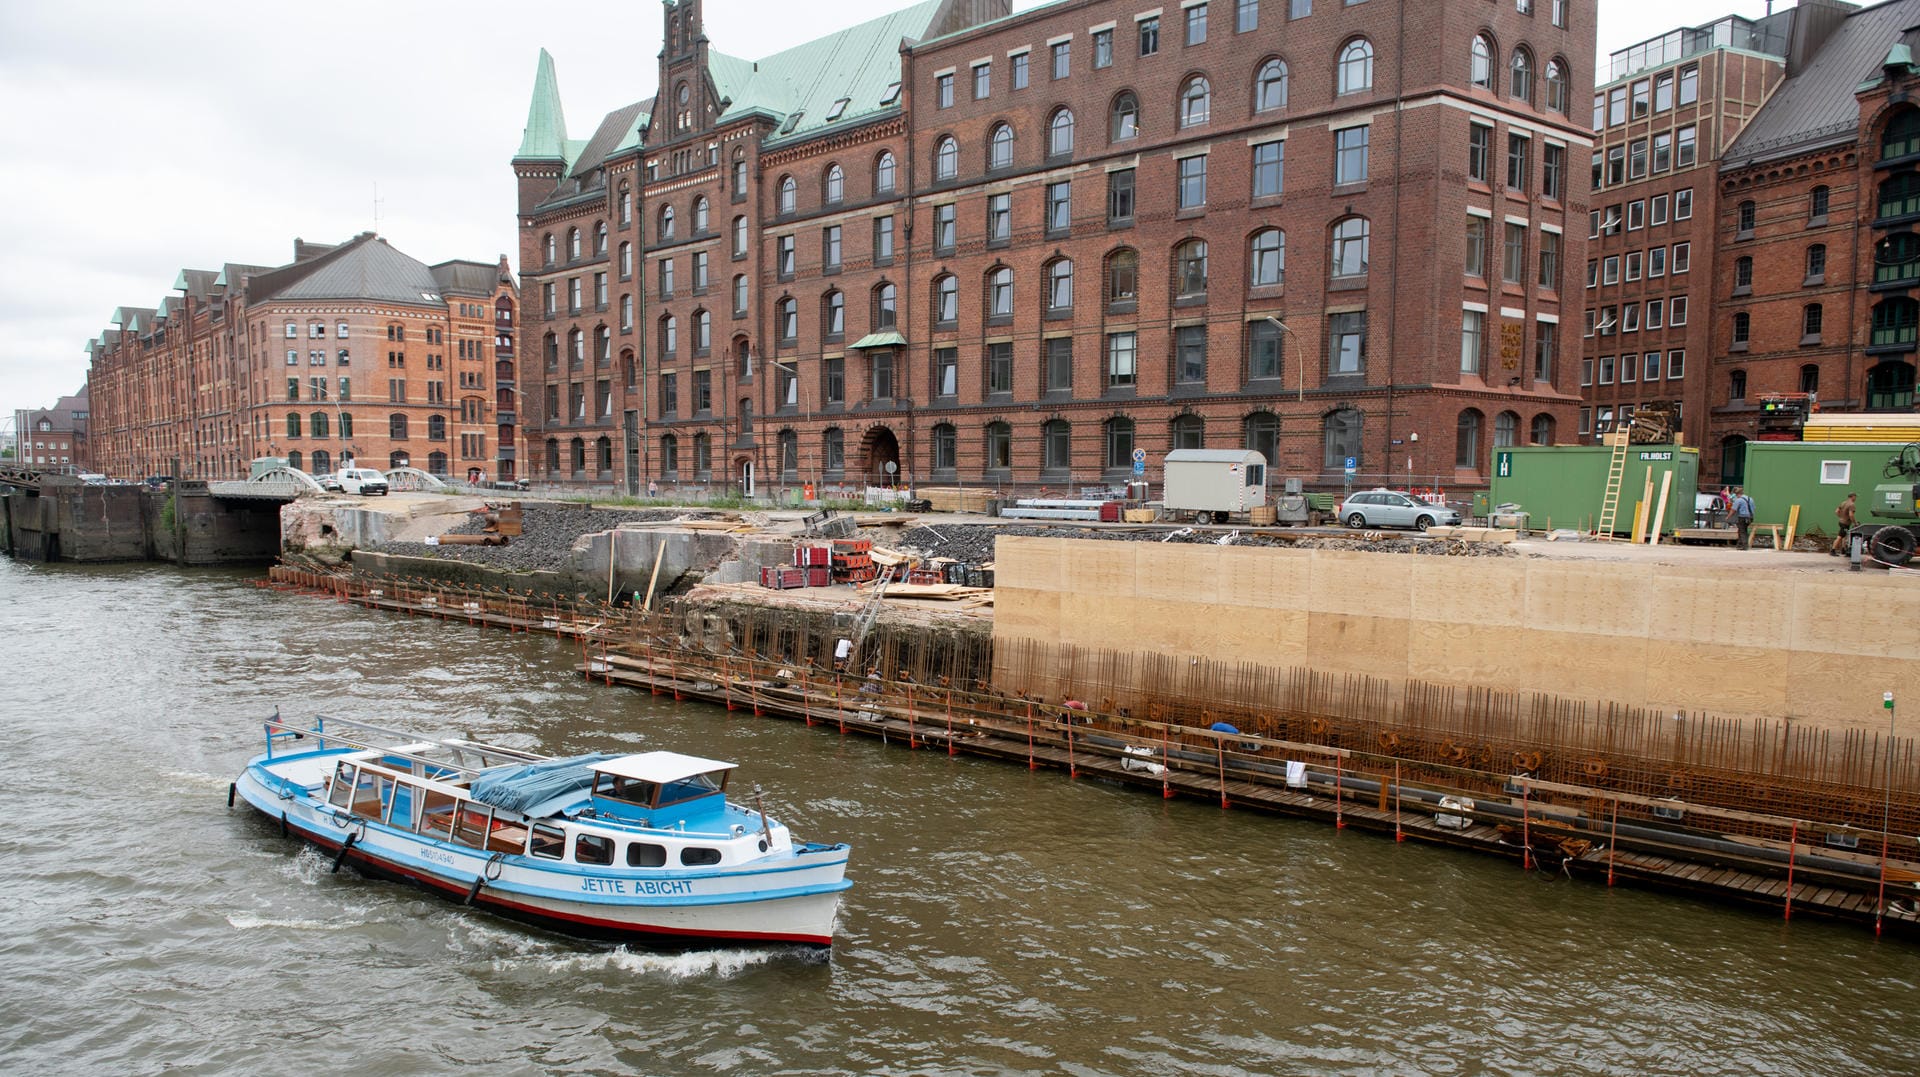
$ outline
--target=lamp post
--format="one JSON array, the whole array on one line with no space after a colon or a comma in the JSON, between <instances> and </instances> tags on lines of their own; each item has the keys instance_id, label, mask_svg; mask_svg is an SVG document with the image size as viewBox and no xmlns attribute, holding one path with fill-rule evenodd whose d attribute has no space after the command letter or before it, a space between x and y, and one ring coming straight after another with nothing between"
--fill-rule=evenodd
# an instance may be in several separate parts
<instances>
[{"instance_id":1,"label":"lamp post","mask_svg":"<svg viewBox=\"0 0 1920 1077\"><path fill-rule=\"evenodd\" d=\"M1889 716L1889 735L1886 752L1886 770L1883 797L1883 825L1879 888L1879 893L1876 910L1875 927L1876 937L1881 933L1885 902L1885 892L1890 831L1890 805L1894 746L1895 708L1894 694L1890 691L1883 694L1883 705Z\"/></svg>"},{"instance_id":2,"label":"lamp post","mask_svg":"<svg viewBox=\"0 0 1920 1077\"><path fill-rule=\"evenodd\" d=\"M810 395L802 384L797 366L789 363L784 363L776 356L770 356L765 358L768 364L790 376L800 396L806 421L810 427L812 421ZM780 387L776 384L776 394L782 397L776 401L776 415L780 406L785 406L784 396L778 392ZM816 493L818 486L819 478L816 455Z\"/></svg>"},{"instance_id":3,"label":"lamp post","mask_svg":"<svg viewBox=\"0 0 1920 1077\"><path fill-rule=\"evenodd\" d=\"M1297 400L1304 402L1304 365L1299 359L1297 341L1293 341L1297 372ZM1264 320L1272 325L1283 334L1283 340L1292 341L1294 334L1288 325L1279 318L1269 315Z\"/></svg>"}]
</instances>

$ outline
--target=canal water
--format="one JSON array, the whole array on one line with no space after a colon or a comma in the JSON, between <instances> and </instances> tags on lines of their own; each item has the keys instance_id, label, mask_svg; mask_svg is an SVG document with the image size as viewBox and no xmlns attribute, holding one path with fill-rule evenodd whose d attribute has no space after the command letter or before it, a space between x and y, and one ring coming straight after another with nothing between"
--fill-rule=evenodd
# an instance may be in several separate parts
<instances>
[{"instance_id":1,"label":"canal water","mask_svg":"<svg viewBox=\"0 0 1920 1077\"><path fill-rule=\"evenodd\" d=\"M0 834L0 1067L12 1072L564 1072L678 1074L1912 1074L1920 1053L1920 950L1861 931L1693 904L1365 835L878 742L584 682L565 643L359 609L255 588L253 574L128 567L93 569L0 562L0 632L10 670L0 700L7 824ZM324 713L507 741L550 752L665 747L738 761L800 837L851 841L853 879L829 961L771 947L670 956L587 945L516 926L402 886L327 872L327 861L225 801L227 784L261 744L259 720L277 708L290 716Z\"/></svg>"}]
</instances>

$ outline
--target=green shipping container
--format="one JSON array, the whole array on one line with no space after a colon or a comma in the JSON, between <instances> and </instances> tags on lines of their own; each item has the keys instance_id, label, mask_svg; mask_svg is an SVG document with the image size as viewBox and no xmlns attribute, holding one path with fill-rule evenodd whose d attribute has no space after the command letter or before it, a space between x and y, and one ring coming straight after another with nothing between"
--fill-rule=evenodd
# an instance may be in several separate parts
<instances>
[{"instance_id":1,"label":"green shipping container","mask_svg":"<svg viewBox=\"0 0 1920 1077\"><path fill-rule=\"evenodd\" d=\"M1849 492L1858 494L1861 522L1872 520L1868 512L1875 486L1892 481L1883 476L1885 465L1903 449L1900 443L1800 442L1751 441L1745 447L1745 489L1754 502L1756 523L1786 525L1793 505L1801 505L1798 530L1802 535L1814 529L1831 536L1838 525L1833 511Z\"/></svg>"},{"instance_id":2,"label":"green shipping container","mask_svg":"<svg viewBox=\"0 0 1920 1077\"><path fill-rule=\"evenodd\" d=\"M1529 527L1585 530L1598 526L1613 449L1608 446L1515 446L1495 449L1489 496L1493 506L1511 503L1528 513ZM1633 527L1636 502L1641 500L1648 474L1652 475L1653 499L1658 499L1663 474L1672 474L1662 526L1663 533L1693 527L1699 449L1668 444L1628 445L1621 492L1614 528L1616 534L1627 535Z\"/></svg>"}]
</instances>

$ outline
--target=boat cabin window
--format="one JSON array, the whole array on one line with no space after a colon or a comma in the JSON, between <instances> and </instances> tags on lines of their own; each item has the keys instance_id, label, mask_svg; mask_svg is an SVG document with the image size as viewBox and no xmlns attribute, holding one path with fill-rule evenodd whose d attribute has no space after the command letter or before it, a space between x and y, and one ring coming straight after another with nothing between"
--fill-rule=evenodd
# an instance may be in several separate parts
<instances>
[{"instance_id":1,"label":"boat cabin window","mask_svg":"<svg viewBox=\"0 0 1920 1077\"><path fill-rule=\"evenodd\" d=\"M680 858L683 865L694 866L719 864L721 860L721 855L718 849L703 847L694 847L690 846L682 849Z\"/></svg>"},{"instance_id":2,"label":"boat cabin window","mask_svg":"<svg viewBox=\"0 0 1920 1077\"><path fill-rule=\"evenodd\" d=\"M627 845L626 854L626 864L635 867L660 867L666 864L666 847L657 844L644 842L632 842Z\"/></svg>"},{"instance_id":3,"label":"boat cabin window","mask_svg":"<svg viewBox=\"0 0 1920 1077\"><path fill-rule=\"evenodd\" d=\"M656 783L597 772L593 795L651 808L658 787Z\"/></svg>"},{"instance_id":4,"label":"boat cabin window","mask_svg":"<svg viewBox=\"0 0 1920 1077\"><path fill-rule=\"evenodd\" d=\"M536 857L558 860L563 858L566 845L566 835L562 830L545 825L535 824L531 831L530 854Z\"/></svg>"},{"instance_id":5,"label":"boat cabin window","mask_svg":"<svg viewBox=\"0 0 1920 1077\"><path fill-rule=\"evenodd\" d=\"M342 762L337 765L329 793L329 803L342 808L348 807L351 803L357 768L350 764Z\"/></svg>"},{"instance_id":6,"label":"boat cabin window","mask_svg":"<svg viewBox=\"0 0 1920 1077\"><path fill-rule=\"evenodd\" d=\"M485 848L488 834L492 831L492 807L464 802L457 814L452 836L455 841L474 848Z\"/></svg>"},{"instance_id":7,"label":"boat cabin window","mask_svg":"<svg viewBox=\"0 0 1920 1077\"><path fill-rule=\"evenodd\" d=\"M611 865L613 860L613 841L603 836L582 833L575 836L574 860L578 863L597 865Z\"/></svg>"},{"instance_id":8,"label":"boat cabin window","mask_svg":"<svg viewBox=\"0 0 1920 1077\"><path fill-rule=\"evenodd\" d=\"M724 770L688 776L668 783L661 787L655 807L664 807L710 795L723 790L728 772Z\"/></svg>"}]
</instances>

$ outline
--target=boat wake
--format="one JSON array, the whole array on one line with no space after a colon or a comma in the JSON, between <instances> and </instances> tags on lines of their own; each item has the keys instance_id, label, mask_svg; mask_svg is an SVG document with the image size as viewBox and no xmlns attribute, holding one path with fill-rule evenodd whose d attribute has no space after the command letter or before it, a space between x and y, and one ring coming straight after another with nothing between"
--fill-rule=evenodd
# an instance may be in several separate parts
<instances>
[{"instance_id":1,"label":"boat wake","mask_svg":"<svg viewBox=\"0 0 1920 1077\"><path fill-rule=\"evenodd\" d=\"M547 954L543 960L547 968L556 972L594 972L611 970L678 981L698 979L726 979L799 951L799 948L770 947L762 949L735 949L674 953L633 950L621 948L595 953Z\"/></svg>"},{"instance_id":2,"label":"boat wake","mask_svg":"<svg viewBox=\"0 0 1920 1077\"><path fill-rule=\"evenodd\" d=\"M241 931L272 929L311 931L334 931L355 929L364 926L366 921L358 919L350 919L333 921L307 918L280 918L233 914L228 914L226 918L231 927Z\"/></svg>"}]
</instances>

